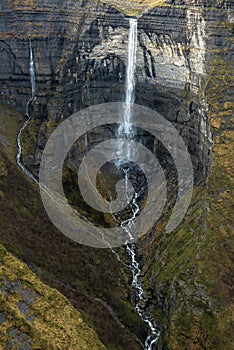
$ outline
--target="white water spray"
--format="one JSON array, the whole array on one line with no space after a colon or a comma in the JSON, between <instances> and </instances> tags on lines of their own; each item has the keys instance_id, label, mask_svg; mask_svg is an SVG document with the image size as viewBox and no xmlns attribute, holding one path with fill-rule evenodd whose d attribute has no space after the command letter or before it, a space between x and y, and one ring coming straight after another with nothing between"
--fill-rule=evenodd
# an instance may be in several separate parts
<instances>
[{"instance_id":1,"label":"white water spray","mask_svg":"<svg viewBox=\"0 0 234 350\"><path fill-rule=\"evenodd\" d=\"M22 144L21 142L22 134L25 129L28 125L31 119L29 112L29 108L31 104L35 99L35 74L34 61L31 40L29 39L30 59L29 68L30 72L31 90L31 96L27 103L26 110L26 115L27 119L20 130L17 137L18 152L16 158L18 166L20 167L24 174L34 181L34 182L38 183L38 180L33 175L23 164L21 159L22 155Z\"/></svg>"}]
</instances>

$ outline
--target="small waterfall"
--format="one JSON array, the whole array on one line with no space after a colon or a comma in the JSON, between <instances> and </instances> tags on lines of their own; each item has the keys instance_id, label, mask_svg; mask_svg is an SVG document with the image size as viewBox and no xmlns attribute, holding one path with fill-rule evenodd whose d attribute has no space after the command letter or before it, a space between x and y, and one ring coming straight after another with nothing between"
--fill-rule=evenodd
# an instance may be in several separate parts
<instances>
[{"instance_id":1,"label":"small waterfall","mask_svg":"<svg viewBox=\"0 0 234 350\"><path fill-rule=\"evenodd\" d=\"M35 74L34 61L31 41L29 38L30 63L29 61L29 65L30 76L31 86L31 96L27 103L26 109L26 113L27 119L20 130L17 137L18 152L16 158L18 166L20 167L24 174L30 178L35 182L38 183L38 181L29 170L27 170L25 166L23 164L21 159L22 155L22 147L21 140L23 131L25 130L29 123L31 119L29 111L29 108L31 104L35 99Z\"/></svg>"},{"instance_id":2,"label":"small waterfall","mask_svg":"<svg viewBox=\"0 0 234 350\"><path fill-rule=\"evenodd\" d=\"M123 114L123 123L119 125L117 136L119 139L119 154L125 154L127 159L131 159L131 153L136 151L131 146L131 141L134 137L134 130L132 126L133 109L135 100L136 68L137 42L137 19L130 19L130 25L128 47L128 57L126 74L125 95L125 102ZM145 310L145 304L147 300L147 297L143 289L141 282L141 269L139 264L136 259L136 245L133 243L126 244L126 248L130 261L130 265L129 265L132 275L132 287L136 294L136 299L135 308L138 314L147 325L149 329L149 334L144 345L144 350L152 350L154 344L159 340L160 332L154 322L153 318L148 310ZM136 201L140 193L135 193L132 203L132 214L131 218L121 223L121 227L128 234L130 241L134 238L131 234L131 227L140 209ZM124 137L130 140L130 148L123 150L123 137ZM125 177L125 189L128 194L128 170L124 169ZM127 162L118 158L116 166L120 167L122 163Z\"/></svg>"}]
</instances>

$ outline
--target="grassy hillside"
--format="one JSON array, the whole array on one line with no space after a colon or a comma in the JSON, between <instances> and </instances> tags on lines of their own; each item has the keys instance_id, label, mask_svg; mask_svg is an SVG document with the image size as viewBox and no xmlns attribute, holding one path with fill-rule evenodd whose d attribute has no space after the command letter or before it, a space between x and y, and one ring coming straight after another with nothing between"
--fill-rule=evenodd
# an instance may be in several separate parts
<instances>
[{"instance_id":1,"label":"grassy hillside","mask_svg":"<svg viewBox=\"0 0 234 350\"><path fill-rule=\"evenodd\" d=\"M24 350L33 349L78 349L106 349L100 340L94 330L85 323L81 315L61 293L45 284L24 263L15 257L0 244L0 348L18 349L23 347ZM1 144L0 155L0 181L1 223L1 242L5 242L9 246L20 256L25 255L16 238L20 239L20 235L23 231L29 238L25 238L25 249L27 250L28 242L32 237L29 233L33 228L33 222L36 216L30 216L30 206L38 203L36 186L27 181L22 189L22 180L16 172L13 176L19 179L10 185L8 181L12 174L12 170L15 169L16 133L22 123L22 119L10 107L1 105L0 126L0 140Z\"/></svg>"},{"instance_id":2,"label":"grassy hillside","mask_svg":"<svg viewBox=\"0 0 234 350\"><path fill-rule=\"evenodd\" d=\"M85 322L96 330L101 340L109 350L124 350L128 348L134 350L140 349L140 345L136 342L135 334L143 340L146 335L146 327L134 310L129 299L130 289L126 271L109 250L98 249L82 246L68 239L55 228L48 218L42 204L37 186L22 173L16 164L15 158L16 150L16 136L18 131L24 119L13 109L6 105L1 105L0 112L0 138L1 142L0 155L0 206L1 210L0 243L10 252L27 263L45 283L57 289L64 294L81 313ZM105 303L98 302L98 298L107 303L114 311L113 315Z\"/></svg>"},{"instance_id":3,"label":"grassy hillside","mask_svg":"<svg viewBox=\"0 0 234 350\"><path fill-rule=\"evenodd\" d=\"M30 349L88 349L106 349L95 332L85 324L80 314L70 303L65 297L56 290L42 283L37 277L26 265L6 251L2 245L0 245L1 268L0 273L0 321L1 325L0 342L0 348L16 349L21 348L25 350Z\"/></svg>"}]
</instances>

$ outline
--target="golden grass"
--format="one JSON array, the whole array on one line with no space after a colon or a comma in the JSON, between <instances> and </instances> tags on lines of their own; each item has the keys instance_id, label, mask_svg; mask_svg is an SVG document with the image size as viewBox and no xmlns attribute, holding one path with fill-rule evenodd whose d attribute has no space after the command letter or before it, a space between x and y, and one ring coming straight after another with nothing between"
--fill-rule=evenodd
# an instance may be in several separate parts
<instances>
[{"instance_id":1,"label":"golden grass","mask_svg":"<svg viewBox=\"0 0 234 350\"><path fill-rule=\"evenodd\" d=\"M148 10L157 6L165 6L166 4L166 0L127 0L129 1L121 0L102 0L100 1L109 4L121 12L128 16L140 17L140 16Z\"/></svg>"},{"instance_id":2,"label":"golden grass","mask_svg":"<svg viewBox=\"0 0 234 350\"><path fill-rule=\"evenodd\" d=\"M5 319L1 325L0 348L3 349L8 341L17 346L13 349L20 347L20 340L15 338L9 333L11 329L16 329L19 334L24 334L26 340L31 343L33 349L65 349L80 350L97 349L104 350L105 346L102 344L94 330L87 326L83 320L80 314L62 294L46 285L21 261L8 252L1 244L0 247L1 266L0 273L0 286L2 291L0 293L0 313L4 313ZM21 301L26 302L27 308L26 314L21 313L18 306ZM28 299L22 294L27 292L33 297ZM29 321L28 316L33 316L33 320ZM3 293L6 288L8 294ZM18 288L14 287L18 282Z\"/></svg>"}]
</instances>

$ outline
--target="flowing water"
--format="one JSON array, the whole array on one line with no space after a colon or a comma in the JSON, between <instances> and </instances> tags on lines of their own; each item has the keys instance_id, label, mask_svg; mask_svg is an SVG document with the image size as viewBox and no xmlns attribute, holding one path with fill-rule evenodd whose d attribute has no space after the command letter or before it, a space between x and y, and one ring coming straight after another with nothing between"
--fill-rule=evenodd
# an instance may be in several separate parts
<instances>
[{"instance_id":1,"label":"flowing water","mask_svg":"<svg viewBox=\"0 0 234 350\"><path fill-rule=\"evenodd\" d=\"M128 43L128 57L126 71L125 94L125 100L123 113L122 122L119 127L117 133L117 138L119 138L119 154L121 154L123 150L124 145L124 141L123 137L124 137L130 140L134 138L134 130L132 127L132 120L133 108L135 99L136 67L137 45L137 19L130 18L130 25ZM131 158L131 153L134 147L130 147L124 150L127 159ZM117 163L118 168L122 164L120 159Z\"/></svg>"},{"instance_id":2,"label":"flowing water","mask_svg":"<svg viewBox=\"0 0 234 350\"><path fill-rule=\"evenodd\" d=\"M135 98L136 70L137 42L137 19L130 19L130 23L128 47L128 57L126 74L125 95L125 103L122 120L123 120L118 129L118 138L120 138L119 147L120 153L125 154L127 159L131 159L131 152L134 152L134 148L130 145L129 149L121 150L123 137L132 140L134 136L134 130L132 127L133 110ZM135 243L126 243L126 248L130 261L130 268L132 276L132 281L131 286L136 295L135 300L135 308L138 314L147 325L149 330L149 333L144 345L144 350L152 350L154 344L156 344L160 335L160 331L155 324L152 316L146 306L147 298L141 282L141 269L136 257L136 247ZM131 234L131 228L138 213L140 210L136 200L140 194L139 192L134 195L131 209L132 213L130 219L123 221L121 224L122 229L128 234L130 241L134 238ZM125 190L128 194L128 170L124 169L125 177ZM122 161L118 160L117 167L121 166Z\"/></svg>"},{"instance_id":3,"label":"flowing water","mask_svg":"<svg viewBox=\"0 0 234 350\"><path fill-rule=\"evenodd\" d=\"M23 165L22 160L22 142L21 144L22 134L24 130L25 130L29 123L31 119L30 115L29 110L31 104L35 99L35 74L34 61L31 41L29 38L30 63L29 61L29 65L30 74L31 88L31 94L30 98L27 103L26 110L26 116L27 118L25 122L19 132L17 138L18 152L16 158L18 166L20 167L24 174L30 178L35 182L38 183L38 181L28 169Z\"/></svg>"},{"instance_id":4,"label":"flowing water","mask_svg":"<svg viewBox=\"0 0 234 350\"><path fill-rule=\"evenodd\" d=\"M123 124L120 124L118 131L118 136L121 137L123 133L128 133L128 134L133 132L132 125L132 121L133 107L135 99L136 67L137 45L137 19L130 19L130 25L128 43L128 58L126 71L125 94L125 105L123 113Z\"/></svg>"}]
</instances>

